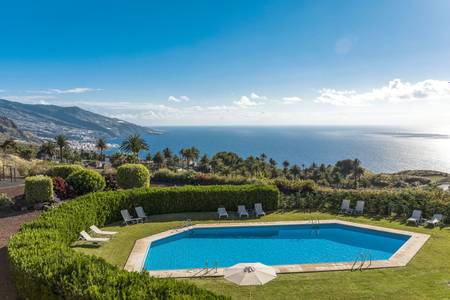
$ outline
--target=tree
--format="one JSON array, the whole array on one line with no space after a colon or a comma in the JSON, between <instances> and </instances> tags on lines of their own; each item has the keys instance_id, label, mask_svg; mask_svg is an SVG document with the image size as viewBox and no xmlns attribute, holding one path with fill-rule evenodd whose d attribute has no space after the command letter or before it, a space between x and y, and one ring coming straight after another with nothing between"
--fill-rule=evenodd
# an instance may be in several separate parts
<instances>
[{"instance_id":1,"label":"tree","mask_svg":"<svg viewBox=\"0 0 450 300\"><path fill-rule=\"evenodd\" d=\"M123 152L131 152L137 159L139 155L139 152L145 150L149 150L149 146L142 137L138 134L134 134L129 136L121 143L120 150L125 151Z\"/></svg>"},{"instance_id":2,"label":"tree","mask_svg":"<svg viewBox=\"0 0 450 300\"><path fill-rule=\"evenodd\" d=\"M336 162L335 166L339 173L345 177L346 177L352 173L354 169L354 164L353 160L349 159L345 159L347 160L343 160Z\"/></svg>"},{"instance_id":3,"label":"tree","mask_svg":"<svg viewBox=\"0 0 450 300\"><path fill-rule=\"evenodd\" d=\"M53 158L56 152L56 146L54 142L48 141L46 142L44 142L40 147L38 152L38 156L41 157L49 159Z\"/></svg>"},{"instance_id":4,"label":"tree","mask_svg":"<svg viewBox=\"0 0 450 300\"><path fill-rule=\"evenodd\" d=\"M154 164L155 164L158 169L162 167L164 163L164 157L159 150L154 156L153 159Z\"/></svg>"},{"instance_id":5,"label":"tree","mask_svg":"<svg viewBox=\"0 0 450 300\"><path fill-rule=\"evenodd\" d=\"M292 166L290 170L291 175L295 178L298 178L301 174L301 168L297 165L296 164Z\"/></svg>"},{"instance_id":6,"label":"tree","mask_svg":"<svg viewBox=\"0 0 450 300\"><path fill-rule=\"evenodd\" d=\"M100 138L96 141L96 148L100 151L100 155L101 159L105 159L103 157L103 151L105 151L108 147L106 142L105 139L101 138Z\"/></svg>"},{"instance_id":7,"label":"tree","mask_svg":"<svg viewBox=\"0 0 450 300\"><path fill-rule=\"evenodd\" d=\"M208 173L209 173L211 169L209 157L206 154L201 157L200 162L198 168L201 172Z\"/></svg>"},{"instance_id":8,"label":"tree","mask_svg":"<svg viewBox=\"0 0 450 300\"><path fill-rule=\"evenodd\" d=\"M359 159L354 159L353 162L353 169L354 185L356 189L358 185L358 182L361 177L364 173L364 169L361 165L361 163Z\"/></svg>"},{"instance_id":9,"label":"tree","mask_svg":"<svg viewBox=\"0 0 450 300\"><path fill-rule=\"evenodd\" d=\"M67 138L62 134L59 135L55 137L56 144L59 148L60 160L61 163L63 160L63 151L66 146L67 148L69 144Z\"/></svg>"},{"instance_id":10,"label":"tree","mask_svg":"<svg viewBox=\"0 0 450 300\"><path fill-rule=\"evenodd\" d=\"M169 149L171 148L165 148L164 150L163 148L163 153L164 157L166 160L170 160L172 158L173 154L171 150Z\"/></svg>"},{"instance_id":11,"label":"tree","mask_svg":"<svg viewBox=\"0 0 450 300\"><path fill-rule=\"evenodd\" d=\"M287 176L289 169L289 165L290 165L289 161L285 160L285 162L284 160L282 164L283 166L283 172L284 176Z\"/></svg>"}]
</instances>

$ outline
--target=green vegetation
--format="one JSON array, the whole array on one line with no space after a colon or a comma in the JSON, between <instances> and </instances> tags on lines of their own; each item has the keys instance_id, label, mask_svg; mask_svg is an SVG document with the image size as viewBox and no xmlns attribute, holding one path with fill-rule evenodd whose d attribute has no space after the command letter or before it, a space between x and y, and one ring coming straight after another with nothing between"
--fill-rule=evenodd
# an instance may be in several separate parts
<instances>
[{"instance_id":1,"label":"green vegetation","mask_svg":"<svg viewBox=\"0 0 450 300\"><path fill-rule=\"evenodd\" d=\"M40 176L30 176L25 179L25 198L28 205L50 201L53 197L53 185L52 180L49 176L44 176L38 175Z\"/></svg>"},{"instance_id":2,"label":"green vegetation","mask_svg":"<svg viewBox=\"0 0 450 300\"><path fill-rule=\"evenodd\" d=\"M296 211L277 211L259 219L239 220L244 222L263 221L286 221L320 219L336 219L429 234L431 237L409 264L405 267L397 268L377 269L353 272L347 271L281 274L274 280L263 286L238 286L220 278L184 279L178 281L193 283L200 287L220 294L229 295L234 299L253 299L449 299L450 290L448 285L450 265L450 260L447 255L450 251L450 230L437 228L433 229L406 226L396 221L363 217L350 217L318 212L308 213ZM151 216L149 222L133 226L122 227L116 226L106 227L106 230L120 231L116 237L108 243L96 248L89 248L79 247L78 243L73 246L77 251L98 256L119 267L123 267L132 248L135 240L182 225L184 219L190 218L196 223L202 223L235 222L235 220L217 220L216 214L210 213L182 213L184 214Z\"/></svg>"},{"instance_id":3,"label":"green vegetation","mask_svg":"<svg viewBox=\"0 0 450 300\"><path fill-rule=\"evenodd\" d=\"M96 142L96 147L100 152L100 158L103 159L104 159L104 157L103 153L108 147L108 146L105 139L101 138L99 138Z\"/></svg>"},{"instance_id":4,"label":"green vegetation","mask_svg":"<svg viewBox=\"0 0 450 300\"><path fill-rule=\"evenodd\" d=\"M144 150L149 150L149 146L141 136L137 134L133 134L135 135L130 135L128 138L123 141L120 147L121 150L126 152L130 152L134 155L132 156L138 157L139 153Z\"/></svg>"},{"instance_id":5,"label":"green vegetation","mask_svg":"<svg viewBox=\"0 0 450 300\"><path fill-rule=\"evenodd\" d=\"M63 156L63 150L69 146L69 144L66 137L65 136L61 134L61 135L56 136L55 139L56 144L59 148L60 160L60 162L62 162L64 157Z\"/></svg>"},{"instance_id":6,"label":"green vegetation","mask_svg":"<svg viewBox=\"0 0 450 300\"><path fill-rule=\"evenodd\" d=\"M76 171L70 174L67 178L67 182L74 190L77 195L82 195L93 192L101 191L105 188L106 184L104 177L102 175L95 171L87 169Z\"/></svg>"},{"instance_id":7,"label":"green vegetation","mask_svg":"<svg viewBox=\"0 0 450 300\"><path fill-rule=\"evenodd\" d=\"M193 171L181 171L175 172L168 169L161 169L152 174L152 182L159 183L169 184L174 185L181 185L185 184L192 185L210 185L225 184L230 185L253 184L259 182L259 180L238 175L234 176L223 176L215 174L197 172Z\"/></svg>"},{"instance_id":8,"label":"green vegetation","mask_svg":"<svg viewBox=\"0 0 450 300\"><path fill-rule=\"evenodd\" d=\"M118 167L117 172L117 182L118 186L124 189L137 188L144 188L149 187L150 183L150 174L148 170L144 165L140 164L125 164Z\"/></svg>"},{"instance_id":9,"label":"green vegetation","mask_svg":"<svg viewBox=\"0 0 450 300\"><path fill-rule=\"evenodd\" d=\"M79 171L84 170L83 166L74 164L63 164L61 165L57 165L52 167L47 171L47 175L53 177L60 177L66 180L72 173Z\"/></svg>"},{"instance_id":10,"label":"green vegetation","mask_svg":"<svg viewBox=\"0 0 450 300\"><path fill-rule=\"evenodd\" d=\"M278 198L278 192L274 187L256 186L226 186L190 187L139 189L110 192L90 193L44 213L36 220L23 226L21 231L12 237L8 248L8 252L18 292L24 298L32 298L37 295L46 299L158 299L218 299L222 298L186 282L167 279L155 279L144 274L132 273L116 268L102 259L76 252L68 246L77 239L78 233L93 224L100 226L120 219L120 209L141 205L148 211L159 213L164 212L180 211L184 209L195 210L205 210L225 200L245 203L258 200L268 207L275 205ZM68 177L74 176L77 172Z\"/></svg>"},{"instance_id":11,"label":"green vegetation","mask_svg":"<svg viewBox=\"0 0 450 300\"><path fill-rule=\"evenodd\" d=\"M399 189L351 189L347 190L326 188L321 187L312 191L294 194L287 196L281 197L280 206L285 209L304 209L326 211L336 211L340 206L343 199L350 199L354 208L357 200L361 200L365 201L365 212L372 215L385 216L408 217L414 209L418 209L422 210L425 216L430 217L435 213L441 213L450 217L450 194L439 190L426 190L417 188Z\"/></svg>"},{"instance_id":12,"label":"green vegetation","mask_svg":"<svg viewBox=\"0 0 450 300\"><path fill-rule=\"evenodd\" d=\"M14 204L14 202L8 195L4 193L0 193L0 210L8 208Z\"/></svg>"}]
</instances>

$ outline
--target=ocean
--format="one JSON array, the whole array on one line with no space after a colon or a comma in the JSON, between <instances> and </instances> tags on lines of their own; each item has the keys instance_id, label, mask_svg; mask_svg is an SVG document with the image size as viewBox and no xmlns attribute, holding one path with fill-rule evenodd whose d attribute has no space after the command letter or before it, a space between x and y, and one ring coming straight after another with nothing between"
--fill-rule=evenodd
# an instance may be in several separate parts
<instances>
[{"instance_id":1,"label":"ocean","mask_svg":"<svg viewBox=\"0 0 450 300\"><path fill-rule=\"evenodd\" d=\"M450 172L450 136L446 135L408 131L404 129L372 127L291 126L266 127L165 127L153 128L161 131L162 135L149 135L144 137L150 146L151 154L168 147L178 154L179 148L195 146L203 153L211 155L221 151L233 151L244 157L263 153L277 161L280 166L283 160L288 160L291 164L308 165L314 162L318 163L333 164L338 160L358 158L364 167L375 172L394 172L410 169L426 169ZM123 140L119 138L108 142L119 144Z\"/></svg>"}]
</instances>

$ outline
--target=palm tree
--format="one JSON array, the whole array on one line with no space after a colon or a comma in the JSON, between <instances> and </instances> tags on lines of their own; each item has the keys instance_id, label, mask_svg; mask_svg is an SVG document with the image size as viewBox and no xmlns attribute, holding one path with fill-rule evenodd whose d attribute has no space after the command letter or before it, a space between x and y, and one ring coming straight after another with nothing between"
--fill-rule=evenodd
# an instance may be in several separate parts
<instances>
[{"instance_id":1,"label":"palm tree","mask_svg":"<svg viewBox=\"0 0 450 300\"><path fill-rule=\"evenodd\" d=\"M42 144L39 149L38 154L41 157L45 157L50 159L55 155L56 149L55 143L49 141Z\"/></svg>"},{"instance_id":2,"label":"palm tree","mask_svg":"<svg viewBox=\"0 0 450 300\"><path fill-rule=\"evenodd\" d=\"M159 150L154 156L153 159L153 161L157 168L160 169L164 164L164 157Z\"/></svg>"},{"instance_id":3,"label":"palm tree","mask_svg":"<svg viewBox=\"0 0 450 300\"><path fill-rule=\"evenodd\" d=\"M105 139L101 138L99 138L96 142L96 147L100 152L100 156L102 160L103 158L103 151L107 149L108 147L106 142Z\"/></svg>"},{"instance_id":4,"label":"palm tree","mask_svg":"<svg viewBox=\"0 0 450 300\"><path fill-rule=\"evenodd\" d=\"M122 142L122 143L120 147L121 150L126 152L130 152L137 157L138 157L140 151L145 150L149 150L149 146L142 137L138 134L134 134L129 136Z\"/></svg>"},{"instance_id":5,"label":"palm tree","mask_svg":"<svg viewBox=\"0 0 450 300\"><path fill-rule=\"evenodd\" d=\"M354 159L353 162L353 167L354 185L356 189L357 187L358 181L360 178L364 173L364 169L365 168L361 167L361 161L358 159Z\"/></svg>"},{"instance_id":6,"label":"palm tree","mask_svg":"<svg viewBox=\"0 0 450 300\"><path fill-rule=\"evenodd\" d=\"M170 148L167 148L163 149L163 154L165 159L168 160L172 158L173 154Z\"/></svg>"},{"instance_id":7,"label":"palm tree","mask_svg":"<svg viewBox=\"0 0 450 300\"><path fill-rule=\"evenodd\" d=\"M287 176L289 169L288 169L290 164L289 161L285 160L285 162L284 160L282 164L283 166L283 172L285 176Z\"/></svg>"},{"instance_id":8,"label":"palm tree","mask_svg":"<svg viewBox=\"0 0 450 300\"><path fill-rule=\"evenodd\" d=\"M60 159L61 163L63 160L63 149L69 145L68 142L67 138L62 134L57 136L56 135L55 140L58 147L59 147Z\"/></svg>"},{"instance_id":9,"label":"palm tree","mask_svg":"<svg viewBox=\"0 0 450 300\"><path fill-rule=\"evenodd\" d=\"M297 165L296 164L291 167L290 172L294 178L298 178L301 174L301 168Z\"/></svg>"}]
</instances>

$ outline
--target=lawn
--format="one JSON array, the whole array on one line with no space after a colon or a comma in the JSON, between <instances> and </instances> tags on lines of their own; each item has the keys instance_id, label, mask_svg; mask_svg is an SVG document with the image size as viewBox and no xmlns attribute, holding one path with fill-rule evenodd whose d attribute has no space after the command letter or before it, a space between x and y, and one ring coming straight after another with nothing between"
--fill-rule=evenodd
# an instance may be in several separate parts
<instances>
[{"instance_id":1,"label":"lawn","mask_svg":"<svg viewBox=\"0 0 450 300\"><path fill-rule=\"evenodd\" d=\"M231 295L233 299L450 299L450 227L430 229L407 226L395 221L362 217L350 217L321 213L287 212L275 212L257 220L259 221L279 221L321 219L337 219L430 234L431 237L409 264L403 268L369 270L352 272L348 271L309 273L280 274L275 280L263 286L241 287L227 282L221 278L187 279L199 286L221 294ZM192 219L194 223L203 223L218 222L214 214L196 213L153 216L148 223L124 227L120 226L107 226L106 230L113 230L121 232L109 242L100 246L93 246L77 243L73 247L78 251L99 256L116 266L123 267L134 244L134 241L143 237L173 228L182 224L186 218Z\"/></svg>"}]
</instances>

